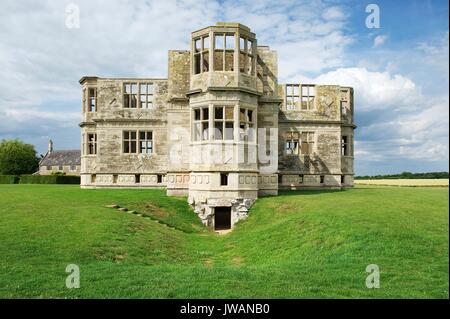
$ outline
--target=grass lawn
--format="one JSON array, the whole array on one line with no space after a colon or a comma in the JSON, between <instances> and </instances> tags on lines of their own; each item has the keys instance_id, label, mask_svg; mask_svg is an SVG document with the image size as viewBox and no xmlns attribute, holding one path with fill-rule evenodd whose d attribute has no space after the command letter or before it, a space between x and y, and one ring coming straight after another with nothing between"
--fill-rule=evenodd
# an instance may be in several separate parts
<instances>
[{"instance_id":1,"label":"grass lawn","mask_svg":"<svg viewBox=\"0 0 450 319\"><path fill-rule=\"evenodd\" d=\"M0 297L5 298L96 298L326 298L449 298L448 219L448 188L425 188L360 186L346 191L283 191L280 196L260 198L252 208L248 219L238 223L234 231L227 235L220 236L204 228L183 198L165 197L165 190L84 190L72 185L0 185ZM66 266L71 263L78 264L81 274L81 289L66 289ZM366 266L370 264L377 264L381 271L381 288L366 289ZM104 207L115 203L151 217L146 218Z\"/></svg>"}]
</instances>

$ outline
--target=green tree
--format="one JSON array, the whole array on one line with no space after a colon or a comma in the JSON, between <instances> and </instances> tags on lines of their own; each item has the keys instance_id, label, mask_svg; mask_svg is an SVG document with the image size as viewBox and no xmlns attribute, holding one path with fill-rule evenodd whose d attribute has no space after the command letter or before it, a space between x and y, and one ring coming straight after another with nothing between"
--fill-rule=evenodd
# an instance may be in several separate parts
<instances>
[{"instance_id":1,"label":"green tree","mask_svg":"<svg viewBox=\"0 0 450 319\"><path fill-rule=\"evenodd\" d=\"M38 167L39 159L36 155L35 149L33 145L24 143L17 139L13 140L2 140L0 144L0 174L11 175L29 174L35 172Z\"/></svg>"}]
</instances>

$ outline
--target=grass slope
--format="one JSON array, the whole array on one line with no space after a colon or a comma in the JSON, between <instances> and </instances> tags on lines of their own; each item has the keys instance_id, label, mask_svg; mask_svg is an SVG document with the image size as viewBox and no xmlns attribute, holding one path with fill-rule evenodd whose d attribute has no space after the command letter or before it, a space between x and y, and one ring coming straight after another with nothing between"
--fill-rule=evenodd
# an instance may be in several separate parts
<instances>
[{"instance_id":1,"label":"grass slope","mask_svg":"<svg viewBox=\"0 0 450 319\"><path fill-rule=\"evenodd\" d=\"M166 197L164 190L84 190L68 185L0 185L0 297L108 298L220 298L311 298L315 297L344 298L448 298L448 189L438 188L360 187L345 191L300 191L282 192L280 196L260 198L252 208L248 219L239 223L230 235L219 236L203 227L183 198ZM65 288L65 268L70 262L79 265L81 273L81 289ZM381 289L365 288L366 265L376 263L381 269ZM105 207L113 202L152 217L148 219Z\"/></svg>"}]
</instances>

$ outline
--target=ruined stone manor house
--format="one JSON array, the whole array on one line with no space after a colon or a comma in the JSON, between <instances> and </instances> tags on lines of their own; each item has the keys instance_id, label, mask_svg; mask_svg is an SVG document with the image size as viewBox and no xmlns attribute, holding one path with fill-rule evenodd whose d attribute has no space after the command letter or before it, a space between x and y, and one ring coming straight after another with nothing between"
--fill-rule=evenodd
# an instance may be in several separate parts
<instances>
[{"instance_id":1,"label":"ruined stone manor house","mask_svg":"<svg viewBox=\"0 0 450 319\"><path fill-rule=\"evenodd\" d=\"M116 187L136 187L141 188L166 187L168 196L185 196L205 225L217 229L231 228L237 220L247 217L249 208L259 196L277 195L279 189L326 188L341 188L353 186L353 139L355 126L353 122L353 88L334 85L316 85L309 83L279 84L277 54L267 46L258 46L256 36L247 26L236 23L218 23L191 33L191 50L171 50L168 54L168 78L102 78L90 75L81 78L83 105L81 128L82 147L81 164L81 186L85 188Z\"/></svg>"}]
</instances>

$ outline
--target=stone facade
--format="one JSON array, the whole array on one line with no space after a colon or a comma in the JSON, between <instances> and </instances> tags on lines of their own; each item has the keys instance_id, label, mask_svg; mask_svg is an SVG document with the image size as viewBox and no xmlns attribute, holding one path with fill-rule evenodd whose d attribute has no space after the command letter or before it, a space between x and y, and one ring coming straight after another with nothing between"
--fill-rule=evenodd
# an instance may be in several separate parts
<instances>
[{"instance_id":1,"label":"stone facade","mask_svg":"<svg viewBox=\"0 0 450 319\"><path fill-rule=\"evenodd\" d=\"M266 46L258 46L255 34L247 27L237 23L217 23L216 25L192 32L190 50L170 50L168 57L168 79L140 78L115 78L85 77L81 79L83 102L81 129L82 152L81 161L81 187L89 188L108 187L165 187L170 196L185 196L205 225L215 228L233 226L235 222L246 217L250 207L259 196L277 195L279 189L322 188L341 188L353 186L353 132L356 127L353 122L353 88L334 85L315 85L307 83L278 84L277 53Z\"/></svg>"}]
</instances>

